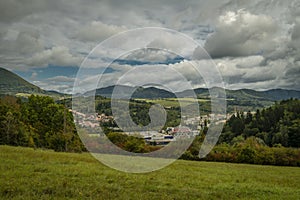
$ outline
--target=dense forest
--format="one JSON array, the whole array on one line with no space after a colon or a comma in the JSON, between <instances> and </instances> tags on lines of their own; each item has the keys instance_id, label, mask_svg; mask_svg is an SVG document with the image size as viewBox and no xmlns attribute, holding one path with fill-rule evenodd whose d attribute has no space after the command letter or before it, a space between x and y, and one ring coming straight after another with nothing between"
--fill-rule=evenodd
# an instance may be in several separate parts
<instances>
[{"instance_id":1,"label":"dense forest","mask_svg":"<svg viewBox=\"0 0 300 200\"><path fill-rule=\"evenodd\" d=\"M252 136L259 138L267 145L271 147L272 146L297 147L300 147L300 101L293 99L281 101L280 103L276 102L275 105L265 109L258 110L253 115L249 110L245 116L243 112L238 112L229 119L224 127L222 135L219 139L219 143L233 143L233 141L239 139L236 137L242 138L248 138Z\"/></svg>"},{"instance_id":2,"label":"dense forest","mask_svg":"<svg viewBox=\"0 0 300 200\"><path fill-rule=\"evenodd\" d=\"M208 155L200 160L229 162L246 163L258 164L281 165L300 166L300 100L294 99L290 99L277 102L272 106L266 109L258 110L253 114L249 111L245 114L242 112L238 112L232 115L228 121L226 122L220 137L218 143ZM196 138L190 148L186 151L182 157L184 159L199 160L198 156L200 147L205 135L203 132L201 135Z\"/></svg>"},{"instance_id":3,"label":"dense forest","mask_svg":"<svg viewBox=\"0 0 300 200\"><path fill-rule=\"evenodd\" d=\"M4 144L18 146L27 146L37 148L53 149L56 151L81 152L84 148L77 134L72 115L64 105L55 103L52 98L45 96L36 96L32 95L27 99L25 101L12 96L5 96L0 99L0 144Z\"/></svg>"}]
</instances>

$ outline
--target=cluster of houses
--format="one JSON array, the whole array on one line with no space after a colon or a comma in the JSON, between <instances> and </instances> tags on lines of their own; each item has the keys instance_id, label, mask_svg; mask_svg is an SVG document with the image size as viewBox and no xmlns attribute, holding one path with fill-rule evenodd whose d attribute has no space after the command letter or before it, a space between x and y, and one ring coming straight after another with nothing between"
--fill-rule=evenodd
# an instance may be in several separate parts
<instances>
[{"instance_id":1,"label":"cluster of houses","mask_svg":"<svg viewBox=\"0 0 300 200\"><path fill-rule=\"evenodd\" d=\"M209 115L200 116L192 118L188 118L182 115L183 121L184 126L174 127L168 127L164 130L160 130L159 132L155 131L150 131L128 132L122 132L123 134L132 135L144 138L145 142L150 145L166 145L171 142L175 140L179 137L194 137L199 134L201 130L205 127L210 127L210 121L213 120L217 121L219 123L224 122L229 116L209 114ZM70 110L73 114L75 123L81 127L86 128L93 128L98 127L102 123L109 123L113 124L114 119L113 116L108 116L104 114L95 114L87 115L74 110ZM115 131L120 131L119 127L108 127Z\"/></svg>"},{"instance_id":2,"label":"cluster of houses","mask_svg":"<svg viewBox=\"0 0 300 200\"><path fill-rule=\"evenodd\" d=\"M80 126L81 127L85 128L88 127L92 128L99 127L99 123L106 123L110 122L114 120L113 116L107 116L104 114L92 114L88 115L74 110L68 110L73 114L74 118L74 120L75 124Z\"/></svg>"},{"instance_id":3,"label":"cluster of houses","mask_svg":"<svg viewBox=\"0 0 300 200\"><path fill-rule=\"evenodd\" d=\"M73 114L74 118L74 120L75 124L81 126L79 127L84 127L95 128L99 126L98 117L95 115L89 115L82 113L78 111L72 110L70 109L69 111Z\"/></svg>"}]
</instances>

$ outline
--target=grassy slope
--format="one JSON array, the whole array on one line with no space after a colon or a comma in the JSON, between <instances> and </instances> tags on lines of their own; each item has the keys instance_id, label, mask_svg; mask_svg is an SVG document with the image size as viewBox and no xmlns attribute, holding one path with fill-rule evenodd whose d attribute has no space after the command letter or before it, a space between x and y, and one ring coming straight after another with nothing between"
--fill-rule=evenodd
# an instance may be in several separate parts
<instances>
[{"instance_id":1,"label":"grassy slope","mask_svg":"<svg viewBox=\"0 0 300 200\"><path fill-rule=\"evenodd\" d=\"M42 93L43 91L38 87L28 82L22 78L15 74L5 69L1 68L0 69L0 93L9 94L15 94L19 92L34 93Z\"/></svg>"},{"instance_id":2,"label":"grassy slope","mask_svg":"<svg viewBox=\"0 0 300 200\"><path fill-rule=\"evenodd\" d=\"M58 153L47 151L35 150L28 148L0 146L0 199L116 199L234 199L238 198L249 199L300 199L300 168L250 165L185 161L179 160L166 168L155 172L144 174L128 174L113 170L103 165L86 153L82 154Z\"/></svg>"},{"instance_id":3,"label":"grassy slope","mask_svg":"<svg viewBox=\"0 0 300 200\"><path fill-rule=\"evenodd\" d=\"M4 95L7 94L11 95L15 95L19 97L26 97L26 98L32 94L46 96L44 95L50 96L56 100L63 98L63 94L53 91L46 91L30 83L22 78L16 74L0 67L0 95ZM65 96L70 97L70 94Z\"/></svg>"}]
</instances>

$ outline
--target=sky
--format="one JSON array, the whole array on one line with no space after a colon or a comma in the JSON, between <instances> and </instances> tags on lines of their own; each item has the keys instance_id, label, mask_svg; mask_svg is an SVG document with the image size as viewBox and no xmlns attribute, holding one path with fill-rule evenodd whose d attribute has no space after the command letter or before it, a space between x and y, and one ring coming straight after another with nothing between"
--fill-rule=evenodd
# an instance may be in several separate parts
<instances>
[{"instance_id":1,"label":"sky","mask_svg":"<svg viewBox=\"0 0 300 200\"><path fill-rule=\"evenodd\" d=\"M27 0L2 0L0 4L0 66L16 73L28 81L44 89L72 93L75 79L78 71L84 60L98 44L116 34L138 28L149 27L160 27L174 30L187 35L198 43L201 47L207 51L222 76L225 87L229 89L236 89L245 88L259 90L264 90L278 88L300 90L300 0L209 0L168 0L164 1L134 0L102 0L98 1L76 0L69 1ZM132 77L136 80L142 80L161 69L176 69L185 76L193 88L205 86L199 77L194 72L190 64L200 61L191 57L192 52L183 52L188 59L165 51L150 49L141 49L127 54L115 60L104 74L106 78L101 86L113 85L120 76L135 67L156 69L148 73L141 70ZM174 48L180 48L182 44L162 35L156 43ZM175 77L163 76L162 84L182 90L180 80L176 81ZM85 76L83 82L96 81L91 77ZM108 56L104 62L108 63L113 59ZM90 68L91 74L97 75L96 71Z\"/></svg>"}]
</instances>

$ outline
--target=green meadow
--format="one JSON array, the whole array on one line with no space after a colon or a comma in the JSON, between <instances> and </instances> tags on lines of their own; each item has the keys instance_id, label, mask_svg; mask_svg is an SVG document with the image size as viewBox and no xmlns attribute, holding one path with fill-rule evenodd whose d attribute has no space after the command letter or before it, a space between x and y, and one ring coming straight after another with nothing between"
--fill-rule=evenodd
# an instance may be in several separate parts
<instances>
[{"instance_id":1,"label":"green meadow","mask_svg":"<svg viewBox=\"0 0 300 200\"><path fill-rule=\"evenodd\" d=\"M150 103L159 104L165 107L180 107L179 101L181 103L183 107L186 106L190 105L194 103L209 102L209 100L207 99L196 99L196 100L193 98L166 98L162 99L135 99L137 100L144 101Z\"/></svg>"},{"instance_id":2,"label":"green meadow","mask_svg":"<svg viewBox=\"0 0 300 200\"><path fill-rule=\"evenodd\" d=\"M300 168L294 167L286 167L251 165L210 162L189 161L179 160L165 168L154 172L139 174L133 174L117 171L102 164L87 153L58 153L53 151L19 147L0 146L0 199L165 199L163 200L172 199L300 199Z\"/></svg>"}]
</instances>

